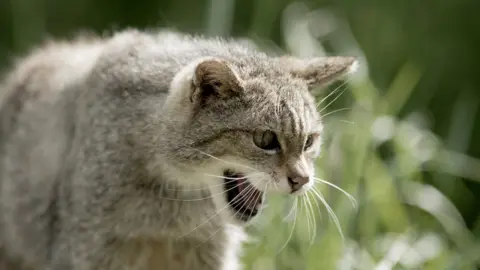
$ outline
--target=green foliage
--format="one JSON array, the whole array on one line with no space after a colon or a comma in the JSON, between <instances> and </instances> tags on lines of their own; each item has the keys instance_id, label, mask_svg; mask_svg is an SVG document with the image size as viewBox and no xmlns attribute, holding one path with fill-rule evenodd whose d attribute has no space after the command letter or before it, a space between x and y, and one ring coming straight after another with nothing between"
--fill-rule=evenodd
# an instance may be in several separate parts
<instances>
[{"instance_id":1,"label":"green foliage","mask_svg":"<svg viewBox=\"0 0 480 270\"><path fill-rule=\"evenodd\" d=\"M480 95L479 58L480 1L474 0L401 1L395 0L345 0L335 1L307 0L302 3L289 0L172 0L164 1L22 0L0 0L0 62L8 64L14 54L22 53L49 36L70 36L84 28L101 32L128 27L150 27L165 26L185 31L216 35L237 36L251 39L263 50L306 56L330 54L344 54L360 56L361 64L360 72L344 83L332 86L330 91L319 90L319 107L326 123L323 155L318 164L317 177L336 185L354 196L358 205L354 208L345 193L319 180L316 187L338 218L339 229L320 199L312 194L305 200L295 202L281 197L272 197L262 219L249 228L253 240L247 244L243 259L247 269L258 270L315 269L475 269L480 266L480 219L478 206L480 202L480 141L480 123L477 116Z\"/></svg>"}]
</instances>

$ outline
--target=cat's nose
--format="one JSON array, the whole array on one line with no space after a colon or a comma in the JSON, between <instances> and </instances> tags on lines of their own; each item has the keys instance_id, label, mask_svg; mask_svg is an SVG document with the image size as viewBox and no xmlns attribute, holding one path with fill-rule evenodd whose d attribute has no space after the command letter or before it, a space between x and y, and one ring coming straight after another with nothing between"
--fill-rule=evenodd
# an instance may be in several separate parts
<instances>
[{"instance_id":1,"label":"cat's nose","mask_svg":"<svg viewBox=\"0 0 480 270\"><path fill-rule=\"evenodd\" d=\"M300 189L306 184L309 182L309 177L307 176L298 176L294 177L288 177L288 182L292 190L292 193Z\"/></svg>"}]
</instances>

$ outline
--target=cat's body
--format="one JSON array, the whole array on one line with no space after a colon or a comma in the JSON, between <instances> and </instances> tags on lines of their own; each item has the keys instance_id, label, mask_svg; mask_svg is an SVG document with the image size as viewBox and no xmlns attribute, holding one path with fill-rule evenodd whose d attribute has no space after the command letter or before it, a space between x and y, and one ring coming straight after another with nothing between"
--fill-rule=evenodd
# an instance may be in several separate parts
<instances>
[{"instance_id":1,"label":"cat's body","mask_svg":"<svg viewBox=\"0 0 480 270\"><path fill-rule=\"evenodd\" d=\"M317 74L289 73L281 65L262 54L237 43L186 37L172 33L148 34L135 31L127 31L106 39L79 40L71 43L55 43L45 46L19 63L0 89L0 260L16 264L19 269L85 270L102 269L129 269L133 270L162 269L236 270L239 266L237 254L242 236L241 221L255 215L247 206L240 207L243 213L225 210L230 199L225 199L222 175L229 171L266 165L261 152L246 152L242 135L249 126L267 126L273 114L260 111L255 103L263 101L256 96L243 97L243 89L281 87L286 84L307 89L313 76L313 84L324 83L345 72L352 62L343 63L342 69L315 80ZM294 102L281 102L281 95L277 96L280 106L272 105L281 120L282 110L291 106L310 107L313 100L306 91L292 98ZM281 173L300 175L305 168L285 160L286 171L268 173L274 180ZM292 125L299 135L305 127ZM227 145L233 138L238 139L238 145ZM259 164L245 162L247 155ZM318 120L315 112L310 109L311 119ZM265 191L267 186L252 185Z\"/></svg>"}]
</instances>

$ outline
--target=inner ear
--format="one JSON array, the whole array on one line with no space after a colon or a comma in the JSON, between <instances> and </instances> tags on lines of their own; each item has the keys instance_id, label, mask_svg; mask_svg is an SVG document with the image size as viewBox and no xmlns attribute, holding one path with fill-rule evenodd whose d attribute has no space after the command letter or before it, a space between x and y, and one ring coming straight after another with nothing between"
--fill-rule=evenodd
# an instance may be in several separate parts
<instances>
[{"instance_id":1,"label":"inner ear","mask_svg":"<svg viewBox=\"0 0 480 270\"><path fill-rule=\"evenodd\" d=\"M325 86L335 81L340 79L347 74L355 71L357 64L356 58L352 57L339 56L333 57L319 57L307 59L303 59L287 56L285 57L281 57L277 59L280 65L293 75L306 81L310 90L320 86Z\"/></svg>"},{"instance_id":2,"label":"inner ear","mask_svg":"<svg viewBox=\"0 0 480 270\"><path fill-rule=\"evenodd\" d=\"M233 70L229 67L225 61L214 59L209 60L205 60L201 62L196 66L192 83L193 90L190 98L192 102L199 100L204 100L211 97L218 98L226 98L240 94L242 88L241 85L240 80Z\"/></svg>"}]
</instances>

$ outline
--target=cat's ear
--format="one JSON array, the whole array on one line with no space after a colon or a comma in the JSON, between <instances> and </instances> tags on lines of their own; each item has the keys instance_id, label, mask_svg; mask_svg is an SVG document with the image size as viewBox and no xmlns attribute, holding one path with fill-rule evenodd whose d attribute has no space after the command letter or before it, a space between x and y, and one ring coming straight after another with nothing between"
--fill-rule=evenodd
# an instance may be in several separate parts
<instances>
[{"instance_id":1,"label":"cat's ear","mask_svg":"<svg viewBox=\"0 0 480 270\"><path fill-rule=\"evenodd\" d=\"M352 57L334 56L336 57L319 57L307 59L303 59L287 56L277 58L281 66L289 71L294 76L305 80L310 90L320 86L325 86L333 82L342 78L347 74L355 71L357 64L356 58Z\"/></svg>"},{"instance_id":2,"label":"cat's ear","mask_svg":"<svg viewBox=\"0 0 480 270\"><path fill-rule=\"evenodd\" d=\"M211 97L226 98L240 94L242 90L241 81L232 69L224 61L216 59L209 59L201 62L196 65L192 82L193 90L189 99L193 102L197 100L205 100Z\"/></svg>"}]
</instances>

